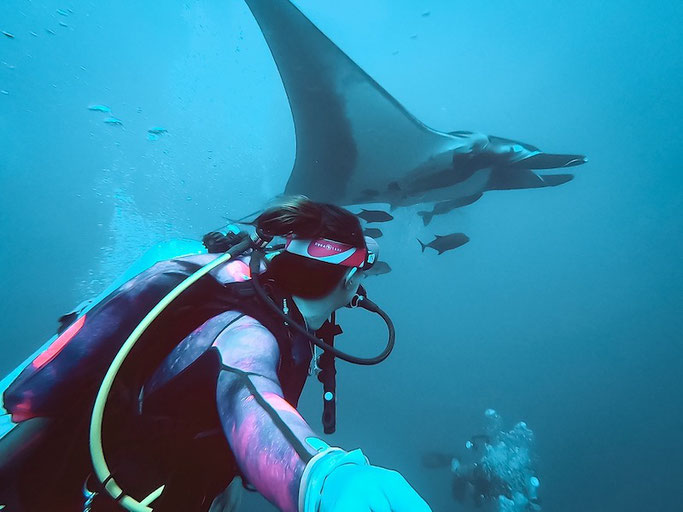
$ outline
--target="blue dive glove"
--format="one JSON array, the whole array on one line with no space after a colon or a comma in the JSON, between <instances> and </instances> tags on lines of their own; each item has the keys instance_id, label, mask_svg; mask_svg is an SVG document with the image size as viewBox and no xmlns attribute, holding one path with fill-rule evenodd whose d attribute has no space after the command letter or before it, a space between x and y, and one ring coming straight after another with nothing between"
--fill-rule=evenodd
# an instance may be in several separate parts
<instances>
[{"instance_id":1,"label":"blue dive glove","mask_svg":"<svg viewBox=\"0 0 683 512\"><path fill-rule=\"evenodd\" d=\"M359 449L349 452L329 446L319 439L311 438L305 440L319 452L308 464L302 477L299 498L299 512L432 512L426 503L398 472L370 465L367 459Z\"/></svg>"}]
</instances>

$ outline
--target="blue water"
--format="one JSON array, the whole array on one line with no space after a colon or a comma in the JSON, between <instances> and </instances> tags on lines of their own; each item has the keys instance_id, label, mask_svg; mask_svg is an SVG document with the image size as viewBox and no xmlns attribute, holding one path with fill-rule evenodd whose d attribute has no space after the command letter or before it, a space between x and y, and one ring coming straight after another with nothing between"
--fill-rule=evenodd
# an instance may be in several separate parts
<instances>
[{"instance_id":1,"label":"blue water","mask_svg":"<svg viewBox=\"0 0 683 512\"><path fill-rule=\"evenodd\" d=\"M300 0L295 3L351 57L424 123L441 130L469 129L529 142L549 152L585 153L589 158L573 182L554 189L490 192L480 201L423 226L415 207L398 210L382 241L382 254L395 271L366 282L372 298L392 314L399 332L395 354L378 368L339 367L338 431L330 441L348 449L361 447L373 463L400 470L436 510L465 510L450 498L449 472L421 468L420 456L428 450L454 451L480 427L482 411L491 406L510 422L525 420L536 433L543 510L614 512L678 510L683 456L683 335L682 146L680 132L683 115L683 5L679 2L554 2L362 1ZM243 2L69 2L5 0L0 7L0 37L0 270L2 328L0 374L6 374L54 332L57 317L88 296L99 292L149 246L168 237L197 236L224 223L223 216L248 214L283 189L294 157L293 127L282 85L257 25ZM343 313L347 348L377 350L383 329L360 312ZM421 253L415 237L464 231L472 241L452 253ZM310 383L301 410L317 429L320 403L318 383ZM245 510L273 510L250 497ZM169 130L148 141L148 130L157 126ZM89 111L88 105L107 105L112 113ZM112 115L123 125L104 123Z\"/></svg>"}]
</instances>

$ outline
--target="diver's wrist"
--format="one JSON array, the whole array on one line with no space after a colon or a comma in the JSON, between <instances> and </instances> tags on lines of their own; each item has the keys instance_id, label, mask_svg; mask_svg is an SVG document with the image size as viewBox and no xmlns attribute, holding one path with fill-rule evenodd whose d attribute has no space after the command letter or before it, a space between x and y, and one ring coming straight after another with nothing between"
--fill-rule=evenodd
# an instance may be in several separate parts
<instances>
[{"instance_id":1,"label":"diver's wrist","mask_svg":"<svg viewBox=\"0 0 683 512\"><path fill-rule=\"evenodd\" d=\"M318 512L321 503L323 487L328 476L337 468L347 465L369 465L368 460L359 448L350 452L337 447L332 447L318 438L309 437L305 441L318 452L307 464L302 475L299 489L298 512Z\"/></svg>"}]
</instances>

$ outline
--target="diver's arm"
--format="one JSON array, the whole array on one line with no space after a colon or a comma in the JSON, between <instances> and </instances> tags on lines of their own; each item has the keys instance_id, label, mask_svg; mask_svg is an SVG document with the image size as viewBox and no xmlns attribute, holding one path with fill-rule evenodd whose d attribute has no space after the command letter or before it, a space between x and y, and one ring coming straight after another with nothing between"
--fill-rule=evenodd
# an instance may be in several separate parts
<instances>
[{"instance_id":1,"label":"diver's arm","mask_svg":"<svg viewBox=\"0 0 683 512\"><path fill-rule=\"evenodd\" d=\"M279 349L275 337L258 322L248 317L243 317L225 330L216 340L214 344L220 352L224 369L219 376L217 390L217 403L223 429L240 469L248 481L265 497L283 511L297 511L297 502L301 477L308 461L317 452L306 443L306 438L317 437L293 406L285 401L277 375L279 359Z\"/></svg>"},{"instance_id":2,"label":"diver's arm","mask_svg":"<svg viewBox=\"0 0 683 512\"><path fill-rule=\"evenodd\" d=\"M279 361L279 347L271 333L251 318L244 317L218 336L214 344L220 351L224 370L219 377L217 389L218 409L224 431L238 464L247 480L265 497L283 511L328 512L383 510L398 512L427 512L431 509L399 473L371 465L359 449L349 452L329 446L314 433L294 408L284 400L276 371Z\"/></svg>"}]
</instances>

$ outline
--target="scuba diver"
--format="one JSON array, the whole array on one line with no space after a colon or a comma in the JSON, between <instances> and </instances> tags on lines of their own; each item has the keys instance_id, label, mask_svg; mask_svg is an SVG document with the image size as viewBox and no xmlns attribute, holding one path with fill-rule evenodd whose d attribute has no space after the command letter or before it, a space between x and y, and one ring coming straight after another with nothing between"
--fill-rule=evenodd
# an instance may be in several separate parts
<instances>
[{"instance_id":1,"label":"scuba diver","mask_svg":"<svg viewBox=\"0 0 683 512\"><path fill-rule=\"evenodd\" d=\"M0 426L0 509L7 511L236 511L242 486L257 491L280 510L297 512L368 511L430 511L429 506L399 473L371 465L361 451L328 446L297 412L297 403L308 374L317 374L324 386L324 431L334 431L335 358L366 365L381 363L393 349L394 335L391 319L365 295L360 282L376 260L379 248L373 239L364 237L358 219L345 209L298 196L269 207L252 222L257 234L212 232L203 238L208 251L159 261L62 320L61 332L9 384L0 403L8 412ZM389 342L383 352L375 358L360 358L340 351L332 342L340 330L333 313L347 304L378 313L389 327ZM284 238L284 245L268 247L275 237Z\"/></svg>"},{"instance_id":2,"label":"scuba diver","mask_svg":"<svg viewBox=\"0 0 683 512\"><path fill-rule=\"evenodd\" d=\"M452 493L455 500L494 512L539 512L541 508L538 492L540 482L535 471L532 451L534 435L525 422L519 422L509 431L503 431L501 417L494 409L486 409L485 414L485 424L484 433L473 436L465 444L466 451L464 455L457 456L435 452L426 454L422 457L423 466L430 468L435 468L449 465L452 473Z\"/></svg>"}]
</instances>

